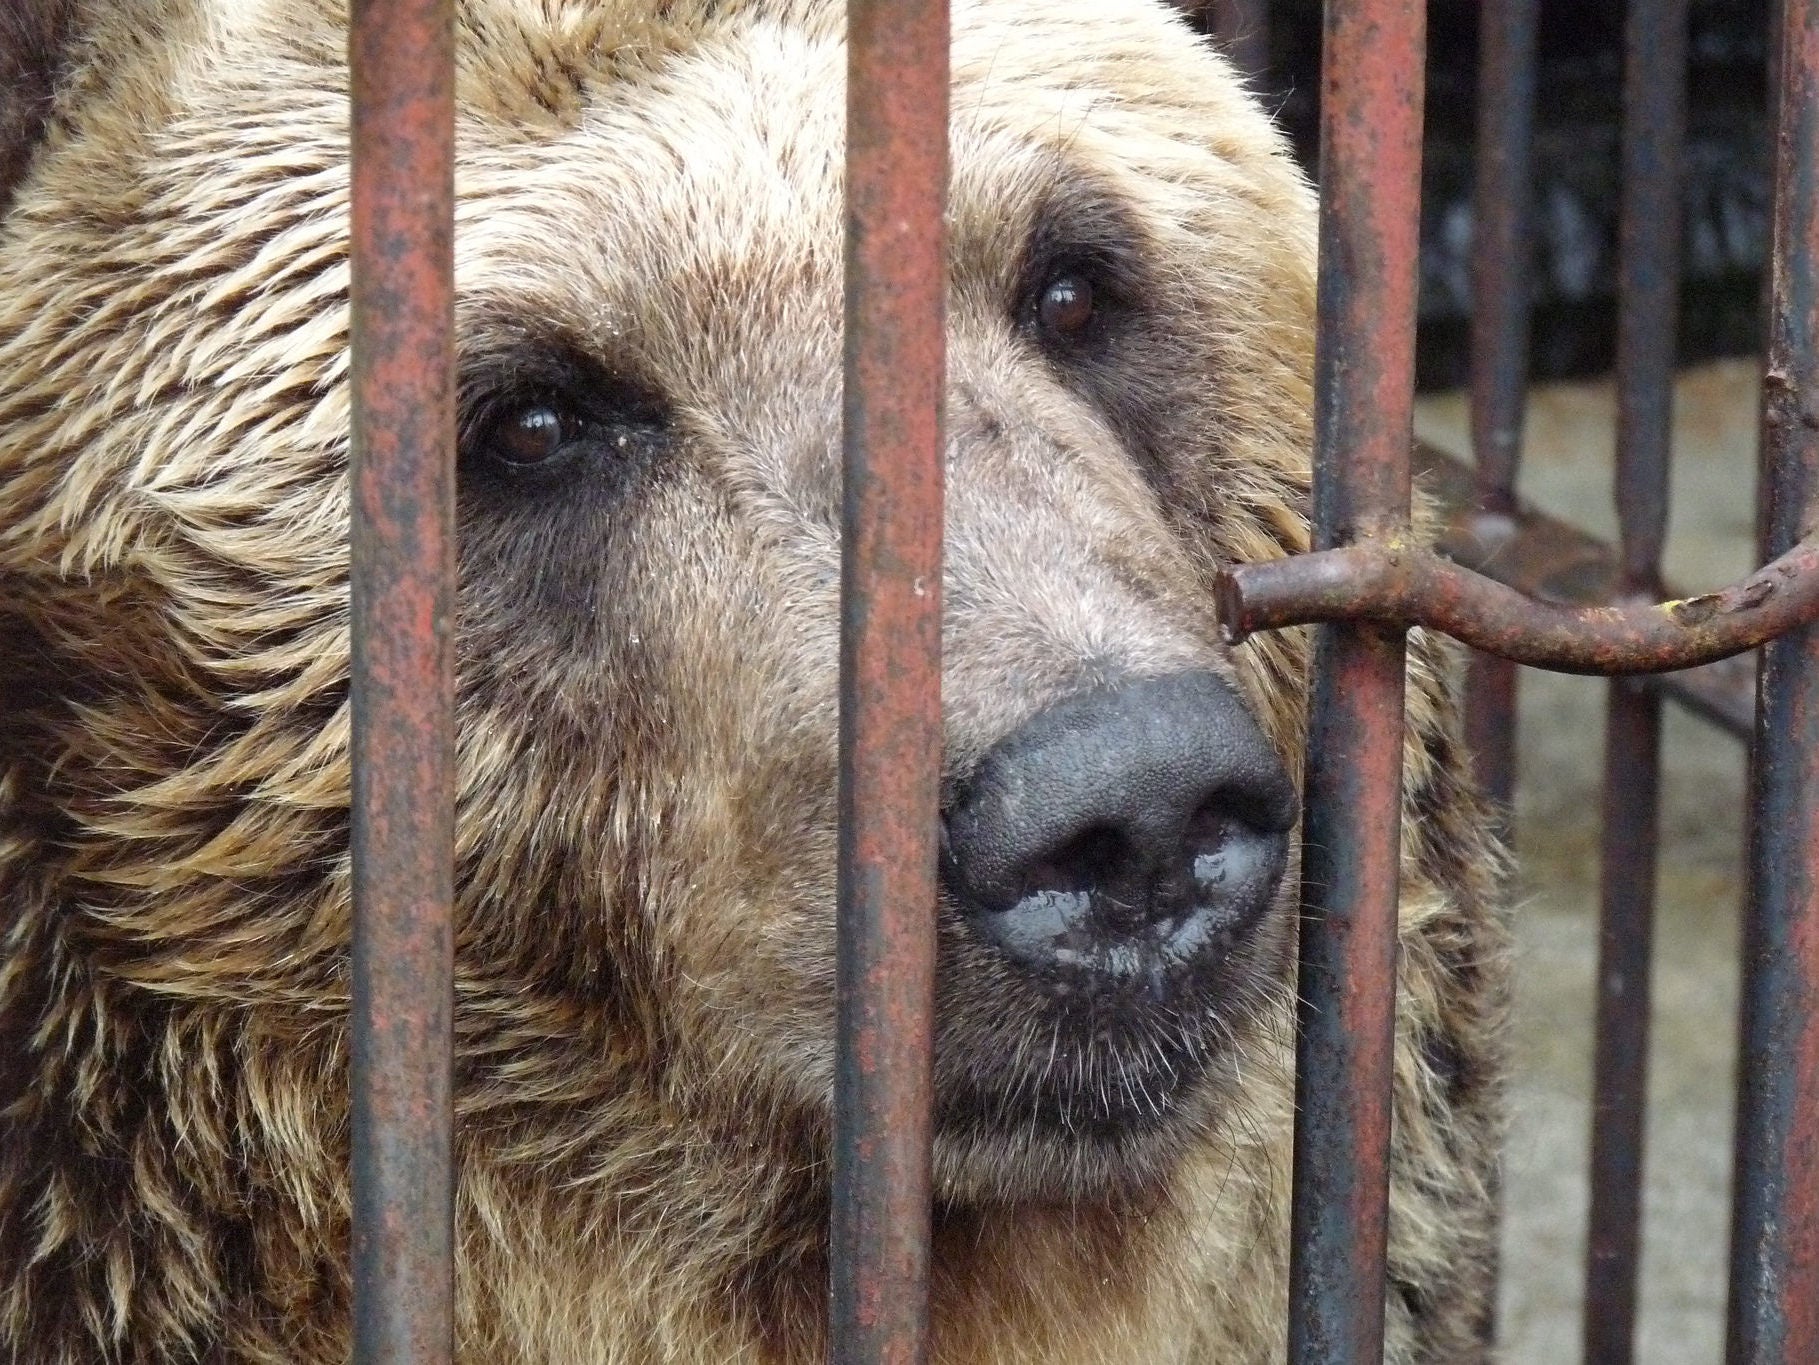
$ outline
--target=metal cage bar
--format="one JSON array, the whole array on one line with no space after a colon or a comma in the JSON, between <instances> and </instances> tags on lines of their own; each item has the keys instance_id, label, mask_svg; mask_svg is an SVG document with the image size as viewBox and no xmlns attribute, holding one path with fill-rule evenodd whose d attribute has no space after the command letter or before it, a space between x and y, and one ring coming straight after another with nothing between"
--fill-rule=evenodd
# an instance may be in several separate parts
<instances>
[{"instance_id":1,"label":"metal cage bar","mask_svg":"<svg viewBox=\"0 0 1819 1365\"><path fill-rule=\"evenodd\" d=\"M1480 13L1478 123L1473 209L1471 355L1471 434L1482 535L1506 541L1515 526L1517 471L1524 416L1530 322L1531 167L1536 96L1539 0L1487 0ZM1516 776L1517 665L1496 656L1474 653L1467 668L1466 738L1479 780L1507 822Z\"/></svg>"},{"instance_id":2,"label":"metal cage bar","mask_svg":"<svg viewBox=\"0 0 1819 1365\"><path fill-rule=\"evenodd\" d=\"M1602 807L1600 903L1584 1340L1586 1360L1621 1365L1633 1359L1639 1252L1659 813L1662 695L1657 689L1620 677L1608 685ZM1680 249L1680 175L1684 135L1688 0L1630 0L1626 21L1617 358L1618 400L1616 497L1620 526L1618 593L1627 600L1654 601L1663 594L1662 555L1666 536Z\"/></svg>"},{"instance_id":3,"label":"metal cage bar","mask_svg":"<svg viewBox=\"0 0 1819 1365\"><path fill-rule=\"evenodd\" d=\"M1807 625L1766 646L1761 658L1751 797L1750 896L1744 927L1744 978L1727 1354L1730 1365L1787 1365L1819 1359L1819 626ZM1763 425L1766 549L1776 553L1819 528L1819 0L1781 0L1777 80L1779 102Z\"/></svg>"},{"instance_id":4,"label":"metal cage bar","mask_svg":"<svg viewBox=\"0 0 1819 1365\"><path fill-rule=\"evenodd\" d=\"M452 244L454 86L453 0L357 0L351 16L352 142L352 841L354 916L352 964L352 1153L355 1358L364 1364L448 1361L453 1350L452 943L454 766L452 645L454 408Z\"/></svg>"},{"instance_id":5,"label":"metal cage bar","mask_svg":"<svg viewBox=\"0 0 1819 1365\"><path fill-rule=\"evenodd\" d=\"M1290 1283L1289 1359L1298 1364L1382 1359L1406 654L1403 632L1366 625L1333 625L1317 631L1306 763ZM1410 503L1416 265L1423 101L1425 6L1398 0L1328 4L1323 52L1319 312L1315 367L1315 548L1395 540L1406 531Z\"/></svg>"},{"instance_id":6,"label":"metal cage bar","mask_svg":"<svg viewBox=\"0 0 1819 1365\"><path fill-rule=\"evenodd\" d=\"M1516 532L1518 464L1525 411L1530 331L1530 268L1532 256L1532 155L1538 79L1539 0L1487 0L1480 9L1476 155L1474 167L1470 353L1470 411L1477 535L1506 544ZM1474 651L1466 666L1464 723L1465 739L1477 778L1494 806L1502 835L1512 832L1517 760L1518 667L1511 661ZM1493 1194L1501 1227L1501 1166ZM1495 1307L1488 1333L1495 1336Z\"/></svg>"},{"instance_id":7,"label":"metal cage bar","mask_svg":"<svg viewBox=\"0 0 1819 1365\"><path fill-rule=\"evenodd\" d=\"M943 216L947 170L948 14L946 0L853 0L848 9L847 219L838 884L838 1037L831 1242L832 1350L835 1361L912 1364L927 1356L932 1031L939 774L942 745L940 685L945 273Z\"/></svg>"}]
</instances>

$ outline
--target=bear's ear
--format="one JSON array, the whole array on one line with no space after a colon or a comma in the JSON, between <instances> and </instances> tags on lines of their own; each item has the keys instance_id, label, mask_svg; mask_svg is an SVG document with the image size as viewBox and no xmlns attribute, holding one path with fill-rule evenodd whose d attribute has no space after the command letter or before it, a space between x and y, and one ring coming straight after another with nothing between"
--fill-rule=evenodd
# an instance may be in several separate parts
<instances>
[{"instance_id":1,"label":"bear's ear","mask_svg":"<svg viewBox=\"0 0 1819 1365\"><path fill-rule=\"evenodd\" d=\"M0 216L4 216L17 186L23 178L46 125L61 70L74 33L76 0L0 0Z\"/></svg>"}]
</instances>

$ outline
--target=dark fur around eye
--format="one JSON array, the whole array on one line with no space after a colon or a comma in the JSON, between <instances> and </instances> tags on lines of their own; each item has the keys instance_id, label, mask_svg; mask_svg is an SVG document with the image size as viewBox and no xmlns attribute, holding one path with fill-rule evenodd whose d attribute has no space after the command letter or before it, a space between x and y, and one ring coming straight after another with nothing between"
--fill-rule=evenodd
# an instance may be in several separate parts
<instances>
[{"instance_id":1,"label":"dark fur around eye","mask_svg":"<svg viewBox=\"0 0 1819 1365\"><path fill-rule=\"evenodd\" d=\"M1103 413L1147 475L1164 491L1169 487L1169 450L1180 442L1168 429L1176 414L1198 410L1192 395L1214 379L1209 357L1188 321L1193 304L1178 280L1164 286L1151 263L1159 257L1139 220L1118 196L1095 179L1059 166L1046 200L1032 221L1018 272L1012 320L1019 333L1042 353L1056 379ZM1090 291L1090 309L1080 309L1080 290Z\"/></svg>"},{"instance_id":2,"label":"dark fur around eye","mask_svg":"<svg viewBox=\"0 0 1819 1365\"><path fill-rule=\"evenodd\" d=\"M1092 184L1069 178L1059 184L1033 222L1019 276L1014 313L1019 328L1060 364L1103 357L1136 320L1148 290L1139 235L1126 210L1113 196Z\"/></svg>"},{"instance_id":3,"label":"dark fur around eye","mask_svg":"<svg viewBox=\"0 0 1819 1365\"><path fill-rule=\"evenodd\" d=\"M488 357L471 366L463 385L460 454L463 487L484 487L528 493L548 490L579 491L622 487L666 443L670 428L670 410L653 388L604 367L573 348L547 345Z\"/></svg>"}]
</instances>

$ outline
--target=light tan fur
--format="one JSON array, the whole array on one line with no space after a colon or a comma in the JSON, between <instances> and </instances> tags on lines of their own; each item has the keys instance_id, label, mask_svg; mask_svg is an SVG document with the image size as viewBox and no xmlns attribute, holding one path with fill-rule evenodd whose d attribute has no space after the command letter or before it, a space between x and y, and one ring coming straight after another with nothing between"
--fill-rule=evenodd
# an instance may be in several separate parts
<instances>
[{"instance_id":1,"label":"light tan fur","mask_svg":"<svg viewBox=\"0 0 1819 1365\"><path fill-rule=\"evenodd\" d=\"M463 490L458 910L459 1338L467 1362L814 1361L823 1353L831 1008L843 83L840 7L829 0L464 0L460 27L459 324L469 367L547 332L663 389L677 433L659 472L600 515L527 528ZM344 16L334 0L128 0L79 6L54 113L0 232L0 1357L25 1362L333 1362L347 1355L347 308ZM1313 196L1225 61L1149 0L960 0L954 13L946 702L950 775L1049 702L1101 678L1208 667L1234 680L1291 766L1303 743L1307 635L1297 631L1223 649L1209 607L1216 567L1305 548L1313 301ZM944 1127L936 1142L935 1353L940 1362L1263 1362L1281 1358L1292 1102L1291 885L1274 915L1275 968L1179 1123L1113 1148ZM1475 1360L1488 1293L1503 949L1486 815L1464 772L1446 658L1416 631L1410 662L1388 1359L1399 1364ZM1120 207L1148 261L1143 350L1097 399L1036 357L1006 315L1033 222L1084 183ZM991 968L943 917L942 1055L964 1055L1001 1022Z\"/></svg>"}]
</instances>

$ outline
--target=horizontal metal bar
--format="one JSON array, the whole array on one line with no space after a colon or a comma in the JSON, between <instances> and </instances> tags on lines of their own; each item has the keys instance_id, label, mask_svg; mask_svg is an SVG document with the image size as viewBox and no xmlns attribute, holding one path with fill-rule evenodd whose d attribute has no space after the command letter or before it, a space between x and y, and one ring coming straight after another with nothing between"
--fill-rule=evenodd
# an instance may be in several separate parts
<instances>
[{"instance_id":1,"label":"horizontal metal bar","mask_svg":"<svg viewBox=\"0 0 1819 1365\"><path fill-rule=\"evenodd\" d=\"M838 1365L909 1365L926 1360L938 794L942 741L940 660L944 449L945 277L943 214L947 174L948 8L944 0L853 0L848 9L847 246L838 881L838 1016L831 1242L831 1352Z\"/></svg>"},{"instance_id":2,"label":"horizontal metal bar","mask_svg":"<svg viewBox=\"0 0 1819 1365\"><path fill-rule=\"evenodd\" d=\"M452 0L358 0L351 15L352 135L352 812L353 918L351 1023L354 1358L363 1365L429 1365L450 1360L453 1352L452 947L454 760L452 649L454 406L453 283L454 16Z\"/></svg>"},{"instance_id":3,"label":"horizontal metal bar","mask_svg":"<svg viewBox=\"0 0 1819 1365\"><path fill-rule=\"evenodd\" d=\"M1721 591L1680 600L1574 608L1536 601L1406 539L1376 541L1232 568L1222 573L1217 588L1219 614L1227 639L1236 643L1255 631L1323 621L1367 621L1387 626L1434 628L1485 652L1546 670L1603 675L1660 672L1691 667L1740 653L1819 617L1819 538L1802 542L1766 568Z\"/></svg>"},{"instance_id":4,"label":"horizontal metal bar","mask_svg":"<svg viewBox=\"0 0 1819 1365\"><path fill-rule=\"evenodd\" d=\"M1424 489L1438 501L1445 517L1436 545L1442 554L1529 597L1559 603L1605 606L1618 599L1619 561L1614 547L1518 498L1508 515L1482 514L1474 509L1473 469L1467 463L1428 444L1416 444L1416 466ZM1694 668L1645 676L1639 682L1745 742L1752 736L1754 724L1756 665L1752 654L1741 654Z\"/></svg>"}]
</instances>

